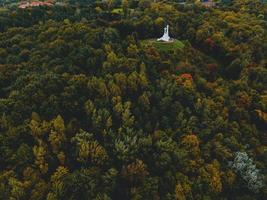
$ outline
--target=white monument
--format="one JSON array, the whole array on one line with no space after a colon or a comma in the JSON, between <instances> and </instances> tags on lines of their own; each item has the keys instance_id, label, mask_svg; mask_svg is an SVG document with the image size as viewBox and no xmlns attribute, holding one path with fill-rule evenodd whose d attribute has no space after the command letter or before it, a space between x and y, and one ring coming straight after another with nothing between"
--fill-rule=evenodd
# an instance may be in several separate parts
<instances>
[{"instance_id":1,"label":"white monument","mask_svg":"<svg viewBox=\"0 0 267 200\"><path fill-rule=\"evenodd\" d=\"M162 37L157 39L157 41L159 41L170 42L171 40L170 36L169 35L169 25L167 25L164 29L164 33Z\"/></svg>"}]
</instances>

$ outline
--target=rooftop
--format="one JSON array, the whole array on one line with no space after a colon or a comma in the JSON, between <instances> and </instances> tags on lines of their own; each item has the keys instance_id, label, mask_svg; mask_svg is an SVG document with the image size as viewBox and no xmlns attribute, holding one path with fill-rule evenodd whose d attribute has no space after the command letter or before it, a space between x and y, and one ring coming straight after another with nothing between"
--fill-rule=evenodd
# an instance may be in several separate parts
<instances>
[{"instance_id":1,"label":"rooftop","mask_svg":"<svg viewBox=\"0 0 267 200\"><path fill-rule=\"evenodd\" d=\"M33 7L46 6L52 6L53 4L49 2L34 1L32 2L21 2L18 7L22 9Z\"/></svg>"}]
</instances>

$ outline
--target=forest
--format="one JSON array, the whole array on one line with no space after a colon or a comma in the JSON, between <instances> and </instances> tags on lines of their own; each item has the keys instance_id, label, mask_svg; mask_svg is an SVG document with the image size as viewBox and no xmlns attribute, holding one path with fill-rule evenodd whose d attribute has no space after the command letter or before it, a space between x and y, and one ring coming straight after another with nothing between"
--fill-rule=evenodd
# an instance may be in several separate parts
<instances>
[{"instance_id":1,"label":"forest","mask_svg":"<svg viewBox=\"0 0 267 200\"><path fill-rule=\"evenodd\" d=\"M188 1L116 0L96 1L92 0L68 1L54 1L52 6L39 6L22 9L16 6L17 1L12 1L12 6L8 6L5 0L0 0L0 200L262 200L267 199L267 13L267 4L260 0L242 0L222 1L212 6L205 6L200 2ZM156 42L157 38L161 37L166 24L170 26L170 35L177 43L168 44Z\"/></svg>"}]
</instances>

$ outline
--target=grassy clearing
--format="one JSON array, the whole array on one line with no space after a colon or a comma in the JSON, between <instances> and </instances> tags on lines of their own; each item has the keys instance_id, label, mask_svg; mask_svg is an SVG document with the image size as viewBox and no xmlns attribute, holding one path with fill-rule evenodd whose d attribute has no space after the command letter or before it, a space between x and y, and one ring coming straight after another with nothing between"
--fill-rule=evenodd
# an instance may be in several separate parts
<instances>
[{"instance_id":1,"label":"grassy clearing","mask_svg":"<svg viewBox=\"0 0 267 200\"><path fill-rule=\"evenodd\" d=\"M121 8L116 8L112 10L112 13L115 14L122 14L123 13L123 9Z\"/></svg>"},{"instance_id":2,"label":"grassy clearing","mask_svg":"<svg viewBox=\"0 0 267 200\"><path fill-rule=\"evenodd\" d=\"M144 45L152 45L156 48L161 51L169 51L177 49L180 49L184 47L185 46L184 43L179 40L175 40L171 42L159 42L155 40L157 39L147 39L149 40L144 40L141 42L143 46Z\"/></svg>"}]
</instances>

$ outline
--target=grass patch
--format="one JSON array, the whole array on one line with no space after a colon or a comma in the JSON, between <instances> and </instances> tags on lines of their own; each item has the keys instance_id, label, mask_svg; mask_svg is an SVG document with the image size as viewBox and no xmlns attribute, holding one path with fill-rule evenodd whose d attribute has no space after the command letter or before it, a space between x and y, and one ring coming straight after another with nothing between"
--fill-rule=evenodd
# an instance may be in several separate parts
<instances>
[{"instance_id":1,"label":"grass patch","mask_svg":"<svg viewBox=\"0 0 267 200\"><path fill-rule=\"evenodd\" d=\"M123 9L121 8L116 8L112 10L112 13L115 14L123 14Z\"/></svg>"},{"instance_id":2,"label":"grass patch","mask_svg":"<svg viewBox=\"0 0 267 200\"><path fill-rule=\"evenodd\" d=\"M10 10L4 7L0 7L0 13L8 13L9 11Z\"/></svg>"},{"instance_id":3,"label":"grass patch","mask_svg":"<svg viewBox=\"0 0 267 200\"><path fill-rule=\"evenodd\" d=\"M181 49L185 47L184 43L179 40L175 39L174 41L170 42L160 42L155 40L157 39L147 39L149 40L144 40L140 43L145 46L148 45L152 45L160 51L169 51L177 49Z\"/></svg>"}]
</instances>

